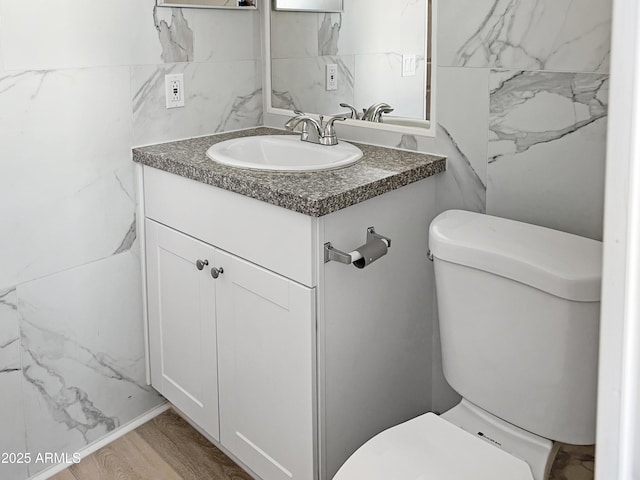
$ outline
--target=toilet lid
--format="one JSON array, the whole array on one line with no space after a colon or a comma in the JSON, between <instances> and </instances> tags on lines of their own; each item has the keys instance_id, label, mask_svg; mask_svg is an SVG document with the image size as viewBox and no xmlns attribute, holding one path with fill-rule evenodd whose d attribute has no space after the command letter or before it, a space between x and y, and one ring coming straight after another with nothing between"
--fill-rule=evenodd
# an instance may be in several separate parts
<instances>
[{"instance_id":1,"label":"toilet lid","mask_svg":"<svg viewBox=\"0 0 640 480\"><path fill-rule=\"evenodd\" d=\"M371 439L356 451L343 465L332 480L470 480L534 480L531 470L527 463L478 438L432 413L428 413L382 432Z\"/></svg>"}]
</instances>

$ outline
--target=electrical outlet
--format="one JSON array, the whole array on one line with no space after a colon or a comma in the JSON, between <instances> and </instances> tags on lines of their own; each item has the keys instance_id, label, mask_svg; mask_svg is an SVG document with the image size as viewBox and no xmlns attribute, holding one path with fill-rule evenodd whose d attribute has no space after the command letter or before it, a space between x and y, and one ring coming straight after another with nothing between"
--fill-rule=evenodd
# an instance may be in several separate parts
<instances>
[{"instance_id":1,"label":"electrical outlet","mask_svg":"<svg viewBox=\"0 0 640 480\"><path fill-rule=\"evenodd\" d=\"M337 90L338 86L338 82L337 75L338 73L337 64L326 64L326 90L328 91Z\"/></svg>"},{"instance_id":2,"label":"electrical outlet","mask_svg":"<svg viewBox=\"0 0 640 480\"><path fill-rule=\"evenodd\" d=\"M166 104L166 108L171 108L182 107L185 105L184 90L184 81L183 74L169 74L165 76L165 86Z\"/></svg>"},{"instance_id":3,"label":"electrical outlet","mask_svg":"<svg viewBox=\"0 0 640 480\"><path fill-rule=\"evenodd\" d=\"M402 54L402 77L411 76L416 76L416 67L417 59L415 54Z\"/></svg>"}]
</instances>

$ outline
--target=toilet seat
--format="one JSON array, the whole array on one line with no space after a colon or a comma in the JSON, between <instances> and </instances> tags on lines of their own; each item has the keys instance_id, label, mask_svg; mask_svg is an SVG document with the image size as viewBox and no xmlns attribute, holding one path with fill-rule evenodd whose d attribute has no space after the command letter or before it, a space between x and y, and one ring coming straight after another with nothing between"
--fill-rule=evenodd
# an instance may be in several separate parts
<instances>
[{"instance_id":1,"label":"toilet seat","mask_svg":"<svg viewBox=\"0 0 640 480\"><path fill-rule=\"evenodd\" d=\"M533 476L527 463L476 437L432 413L427 413L384 431L372 438L357 450L340 468L332 480L470 480L532 480Z\"/></svg>"}]
</instances>

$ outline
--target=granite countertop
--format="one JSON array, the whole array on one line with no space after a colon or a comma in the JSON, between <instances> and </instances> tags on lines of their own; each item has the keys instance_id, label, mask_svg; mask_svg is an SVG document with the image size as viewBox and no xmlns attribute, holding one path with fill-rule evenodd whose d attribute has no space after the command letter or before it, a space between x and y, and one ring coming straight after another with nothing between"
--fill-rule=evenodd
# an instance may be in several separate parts
<instances>
[{"instance_id":1,"label":"granite countertop","mask_svg":"<svg viewBox=\"0 0 640 480\"><path fill-rule=\"evenodd\" d=\"M206 152L211 145L225 140L248 136L290 134L286 131L263 127L137 148L133 149L133 160L139 163L234 192L314 217L320 217L444 171L446 162L445 157L350 142L359 147L363 152L363 159L354 165L345 168L316 172L291 173L287 172L270 172L235 168L216 163L206 156Z\"/></svg>"}]
</instances>

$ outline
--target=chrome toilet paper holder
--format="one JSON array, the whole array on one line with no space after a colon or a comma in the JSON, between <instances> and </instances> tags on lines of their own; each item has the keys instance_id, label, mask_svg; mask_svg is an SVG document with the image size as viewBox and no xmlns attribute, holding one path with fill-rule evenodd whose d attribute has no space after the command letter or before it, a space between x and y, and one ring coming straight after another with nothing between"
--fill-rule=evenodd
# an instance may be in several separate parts
<instances>
[{"instance_id":1,"label":"chrome toilet paper holder","mask_svg":"<svg viewBox=\"0 0 640 480\"><path fill-rule=\"evenodd\" d=\"M324 264L333 261L345 264L353 264L358 268L363 268L377 260L386 254L391 245L391 239L375 232L374 226L367 228L366 243L349 253L336 249L330 242L324 243Z\"/></svg>"}]
</instances>

